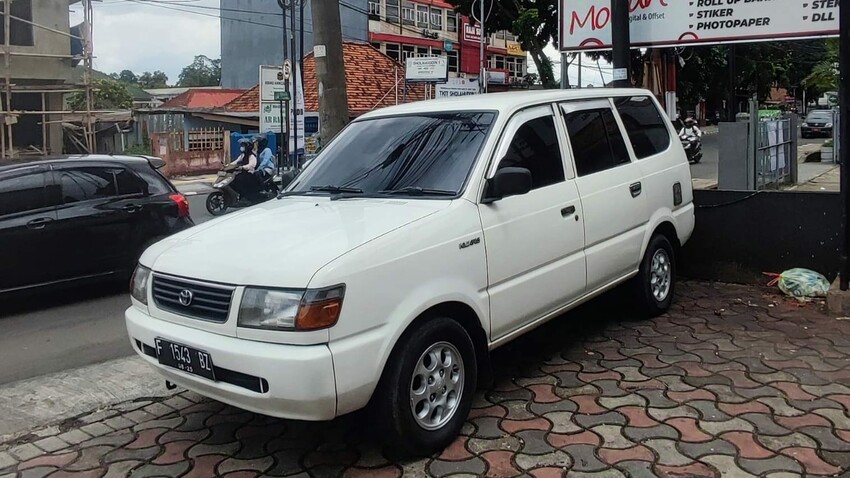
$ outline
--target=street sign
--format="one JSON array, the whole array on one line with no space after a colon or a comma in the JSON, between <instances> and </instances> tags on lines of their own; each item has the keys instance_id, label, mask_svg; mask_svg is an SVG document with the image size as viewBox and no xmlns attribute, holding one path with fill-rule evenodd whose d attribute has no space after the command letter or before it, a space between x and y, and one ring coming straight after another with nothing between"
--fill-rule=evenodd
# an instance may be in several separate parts
<instances>
[{"instance_id":1,"label":"street sign","mask_svg":"<svg viewBox=\"0 0 850 478\"><path fill-rule=\"evenodd\" d=\"M743 0L629 0L629 16L631 44L632 48L654 46L679 46L693 44L716 44L745 41L752 42L834 36L839 34L838 16L839 0L771 0L769 4L763 1ZM584 51L612 48L610 0L560 0L560 47L562 51Z\"/></svg>"},{"instance_id":2,"label":"street sign","mask_svg":"<svg viewBox=\"0 0 850 478\"><path fill-rule=\"evenodd\" d=\"M438 57L410 57L406 59L405 77L408 82L432 82L445 81L448 77L448 59L444 57Z\"/></svg>"},{"instance_id":3,"label":"street sign","mask_svg":"<svg viewBox=\"0 0 850 478\"><path fill-rule=\"evenodd\" d=\"M479 86L477 81L472 81L462 78L453 78L444 84L437 84L435 89L436 91L435 98L443 98L461 96L474 95L479 93Z\"/></svg>"},{"instance_id":4,"label":"street sign","mask_svg":"<svg viewBox=\"0 0 850 478\"><path fill-rule=\"evenodd\" d=\"M281 66L269 65L260 65L260 101L275 101L275 92L281 92L286 91L287 78L285 74L284 70Z\"/></svg>"},{"instance_id":5,"label":"street sign","mask_svg":"<svg viewBox=\"0 0 850 478\"><path fill-rule=\"evenodd\" d=\"M277 91L274 93L274 97L275 101L289 101L291 100L291 96L290 92L286 91Z\"/></svg>"},{"instance_id":6,"label":"street sign","mask_svg":"<svg viewBox=\"0 0 850 478\"><path fill-rule=\"evenodd\" d=\"M292 65L290 60L286 59L283 64L283 79L285 80L289 80L291 76Z\"/></svg>"}]
</instances>

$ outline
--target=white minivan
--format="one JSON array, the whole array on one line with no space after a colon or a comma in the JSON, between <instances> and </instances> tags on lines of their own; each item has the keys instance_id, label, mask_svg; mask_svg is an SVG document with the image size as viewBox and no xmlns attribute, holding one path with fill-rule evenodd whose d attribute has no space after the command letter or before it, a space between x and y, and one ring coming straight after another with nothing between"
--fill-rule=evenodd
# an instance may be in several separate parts
<instances>
[{"instance_id":1,"label":"white minivan","mask_svg":"<svg viewBox=\"0 0 850 478\"><path fill-rule=\"evenodd\" d=\"M669 121L650 92L636 89L584 89L516 92L417 102L370 112L348 125L279 198L205 223L154 244L142 255L132 283L132 305L125 314L132 347L169 381L221 401L266 415L303 420L328 420L370 405L386 441L415 454L428 454L452 442L466 418L477 386L487 373L489 352L602 292L628 281L645 313L655 315L669 308L674 294L676 253L694 228L691 179L687 158Z\"/></svg>"}]
</instances>

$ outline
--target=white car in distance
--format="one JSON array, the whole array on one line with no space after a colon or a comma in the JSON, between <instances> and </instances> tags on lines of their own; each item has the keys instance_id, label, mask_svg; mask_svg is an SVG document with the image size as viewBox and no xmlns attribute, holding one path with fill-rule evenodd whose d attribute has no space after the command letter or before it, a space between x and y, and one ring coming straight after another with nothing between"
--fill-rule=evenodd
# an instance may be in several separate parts
<instances>
[{"instance_id":1,"label":"white car in distance","mask_svg":"<svg viewBox=\"0 0 850 478\"><path fill-rule=\"evenodd\" d=\"M690 237L694 224L690 170L675 131L650 92L636 89L589 89L507 93L419 102L374 111L349 124L279 198L208 222L154 244L142 255L132 283L132 305L125 314L132 347L171 382L232 405L271 416L307 420L329 420L371 404L387 441L413 454L429 454L452 442L467 416L479 380L488 368L489 352L604 291L628 282L648 316L665 312L674 298L676 251Z\"/></svg>"}]
</instances>

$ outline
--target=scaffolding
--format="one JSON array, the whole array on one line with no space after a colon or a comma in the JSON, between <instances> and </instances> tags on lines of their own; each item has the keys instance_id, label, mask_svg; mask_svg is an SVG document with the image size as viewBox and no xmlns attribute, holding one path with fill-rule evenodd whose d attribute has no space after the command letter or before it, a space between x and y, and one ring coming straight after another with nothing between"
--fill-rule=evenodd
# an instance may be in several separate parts
<instances>
[{"instance_id":1,"label":"scaffolding","mask_svg":"<svg viewBox=\"0 0 850 478\"><path fill-rule=\"evenodd\" d=\"M13 128L21 115L32 115L41 116L42 140L43 154L47 149L48 124L63 123L66 115L82 116L83 142L75 141L79 147L90 153L95 152L96 144L94 99L93 76L93 40L92 31L93 17L92 0L70 0L69 5L80 2L83 10L84 17L79 36L49 27L30 20L12 15L12 4L14 0L0 0L3 7L4 34L2 52L4 58L5 74L0 89L5 95L4 101L0 101L0 153L0 159L15 158L18 152L15 148ZM18 85L13 82L12 67L12 57L49 58L72 61L81 59L83 66L83 83L79 84L73 82L57 85ZM58 35L82 41L82 55L39 53L12 50L11 37L11 24L12 20ZM51 94L80 93L84 94L85 109L81 111L50 110L45 96ZM41 95L41 108L37 110L13 110L12 95L16 93L32 93ZM48 115L63 117L61 121L48 121Z\"/></svg>"}]
</instances>

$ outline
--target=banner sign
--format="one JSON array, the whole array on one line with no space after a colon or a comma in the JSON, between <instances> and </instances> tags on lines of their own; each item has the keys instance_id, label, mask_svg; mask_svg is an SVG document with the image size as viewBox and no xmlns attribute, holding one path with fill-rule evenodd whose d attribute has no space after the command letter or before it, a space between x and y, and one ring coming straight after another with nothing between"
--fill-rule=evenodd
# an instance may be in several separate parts
<instances>
[{"instance_id":1,"label":"banner sign","mask_svg":"<svg viewBox=\"0 0 850 478\"><path fill-rule=\"evenodd\" d=\"M477 81L473 82L463 78L453 78L444 84L436 84L436 98L446 98L450 97L474 95L479 93L479 86Z\"/></svg>"},{"instance_id":2,"label":"banner sign","mask_svg":"<svg viewBox=\"0 0 850 478\"><path fill-rule=\"evenodd\" d=\"M463 39L465 42L476 43L481 43L481 29L480 25L474 25L468 22L465 22L463 28Z\"/></svg>"},{"instance_id":3,"label":"banner sign","mask_svg":"<svg viewBox=\"0 0 850 478\"><path fill-rule=\"evenodd\" d=\"M260 94L261 101L275 101L275 92L285 92L287 80L282 66L265 65L261 65L259 74L260 76Z\"/></svg>"},{"instance_id":4,"label":"banner sign","mask_svg":"<svg viewBox=\"0 0 850 478\"><path fill-rule=\"evenodd\" d=\"M280 97L280 92L284 92L286 88L286 80L282 80L281 84L277 84L277 75L274 76L275 80L269 84L268 89L271 93L271 100L266 100L263 78L264 68L275 69L283 76L283 71L281 67L261 67L260 76L261 101L259 107L260 133L268 132L281 133L280 101L274 101L276 91ZM299 150L303 150L304 146L305 129L304 112L305 107L303 86L302 82L298 82L297 92L292 94L293 89L292 77L289 81L290 96L289 107L289 123L285 131L291 132L296 114L298 118L297 133ZM289 144L289 152L294 150L294 138L290 133ZM300 70L296 64L293 76L300 75Z\"/></svg>"},{"instance_id":5,"label":"banner sign","mask_svg":"<svg viewBox=\"0 0 850 478\"><path fill-rule=\"evenodd\" d=\"M405 77L408 82L430 82L445 81L448 77L448 59L445 57L408 57L406 61Z\"/></svg>"},{"instance_id":6,"label":"banner sign","mask_svg":"<svg viewBox=\"0 0 850 478\"><path fill-rule=\"evenodd\" d=\"M839 0L629 0L630 12L630 32L632 47L663 46L679 46L691 44L714 44L749 41L774 41L780 39L795 39L839 35L838 16ZM610 0L560 0L560 47L562 51L579 51L611 48L611 17Z\"/></svg>"}]
</instances>

